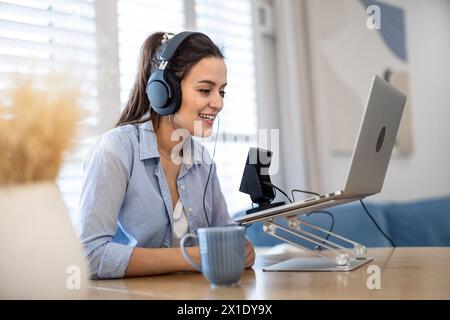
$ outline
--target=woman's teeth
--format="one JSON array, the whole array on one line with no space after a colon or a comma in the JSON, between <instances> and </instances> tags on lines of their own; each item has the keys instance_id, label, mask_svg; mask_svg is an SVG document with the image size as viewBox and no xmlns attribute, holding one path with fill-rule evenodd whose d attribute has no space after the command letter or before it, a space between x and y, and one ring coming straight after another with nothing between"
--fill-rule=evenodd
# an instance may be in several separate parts
<instances>
[{"instance_id":1,"label":"woman's teeth","mask_svg":"<svg viewBox=\"0 0 450 320\"><path fill-rule=\"evenodd\" d=\"M200 114L200 117L207 120L214 121L215 117L215 115L212 115Z\"/></svg>"}]
</instances>

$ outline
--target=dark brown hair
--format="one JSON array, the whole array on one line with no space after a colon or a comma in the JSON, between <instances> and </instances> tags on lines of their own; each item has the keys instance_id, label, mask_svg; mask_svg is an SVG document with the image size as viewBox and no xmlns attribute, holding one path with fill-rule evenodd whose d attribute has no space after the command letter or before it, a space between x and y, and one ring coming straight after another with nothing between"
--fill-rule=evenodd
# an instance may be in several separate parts
<instances>
[{"instance_id":1,"label":"dark brown hair","mask_svg":"<svg viewBox=\"0 0 450 320\"><path fill-rule=\"evenodd\" d=\"M128 124L136 124L146 122L156 116L159 124L159 115L151 108L149 100L146 93L146 86L151 73L159 67L160 62L159 57L165 45L162 44L165 32L157 32L150 35L144 42L141 48L136 78L129 95L129 97L118 121L116 127ZM208 57L224 58L220 50L207 35L199 33L189 37L180 45L168 66L169 70L175 75L180 82L188 73L193 66L202 59ZM145 119L141 118L150 110L150 116Z\"/></svg>"}]
</instances>

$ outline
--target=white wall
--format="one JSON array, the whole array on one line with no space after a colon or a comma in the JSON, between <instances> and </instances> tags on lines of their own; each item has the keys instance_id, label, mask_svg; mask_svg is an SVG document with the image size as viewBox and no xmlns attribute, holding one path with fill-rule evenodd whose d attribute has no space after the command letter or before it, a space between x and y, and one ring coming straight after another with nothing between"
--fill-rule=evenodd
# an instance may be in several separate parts
<instances>
[{"instance_id":1,"label":"white wall","mask_svg":"<svg viewBox=\"0 0 450 320\"><path fill-rule=\"evenodd\" d=\"M408 98L411 104L411 111L414 149L412 154L407 157L393 156L389 166L382 193L371 198L375 200L410 200L450 194L450 55L450 1L446 0L425 1L415 0L406 2L390 0L385 2L404 8L406 16L405 24L407 40L407 47L411 94ZM323 192L341 189L345 180L350 159L349 155L333 155L327 145L330 135L321 135L321 132L326 132L326 123L322 118L324 106L320 102L320 92L315 81L315 101L317 133L322 136L318 140L321 145L319 155L322 178L321 184ZM314 57L313 59L313 74L314 72Z\"/></svg>"},{"instance_id":2,"label":"white wall","mask_svg":"<svg viewBox=\"0 0 450 320\"><path fill-rule=\"evenodd\" d=\"M446 0L434 1L424 1L416 0L407 3L406 14L407 43L410 60L412 123L413 127L414 153L410 159L393 159L390 165L383 193L378 198L389 198L402 200L450 194L450 59L450 1Z\"/></svg>"}]
</instances>

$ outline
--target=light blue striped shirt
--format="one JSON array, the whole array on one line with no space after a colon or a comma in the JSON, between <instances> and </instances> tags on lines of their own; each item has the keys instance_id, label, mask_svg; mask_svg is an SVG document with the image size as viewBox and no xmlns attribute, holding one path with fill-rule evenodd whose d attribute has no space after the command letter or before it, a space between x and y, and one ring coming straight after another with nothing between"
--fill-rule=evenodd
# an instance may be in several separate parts
<instances>
[{"instance_id":1,"label":"light blue striped shirt","mask_svg":"<svg viewBox=\"0 0 450 320\"><path fill-rule=\"evenodd\" d=\"M79 202L79 236L84 246L91 273L91 278L119 278L123 277L131 256L133 247L163 248L172 246L172 238L173 212L171 196L165 176L160 164L156 138L151 121L138 125L127 125L113 129L104 134L90 151L84 164L85 177ZM191 143L191 161L182 162L177 180L179 198L186 212L190 232L195 232L198 228L207 226L203 206L203 193L207 178L211 161L209 154L204 146L191 138L185 143ZM213 164L210 179L206 193L205 206L211 226L219 226L232 223L228 213L227 206L219 184L215 164ZM195 245L191 240L187 245Z\"/></svg>"}]
</instances>

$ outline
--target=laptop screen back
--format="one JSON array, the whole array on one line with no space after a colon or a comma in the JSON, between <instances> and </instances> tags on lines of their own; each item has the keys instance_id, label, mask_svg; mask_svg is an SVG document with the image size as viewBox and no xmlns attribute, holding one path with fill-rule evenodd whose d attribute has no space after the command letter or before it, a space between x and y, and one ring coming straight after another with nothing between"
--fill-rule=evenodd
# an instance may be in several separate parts
<instances>
[{"instance_id":1,"label":"laptop screen back","mask_svg":"<svg viewBox=\"0 0 450 320\"><path fill-rule=\"evenodd\" d=\"M351 159L350 166L344 190L344 194L350 195L373 194L380 192L384 181L388 165L390 159L406 100L406 96L400 91L376 75L373 80L371 89L363 116L357 139L356 145Z\"/></svg>"}]
</instances>

